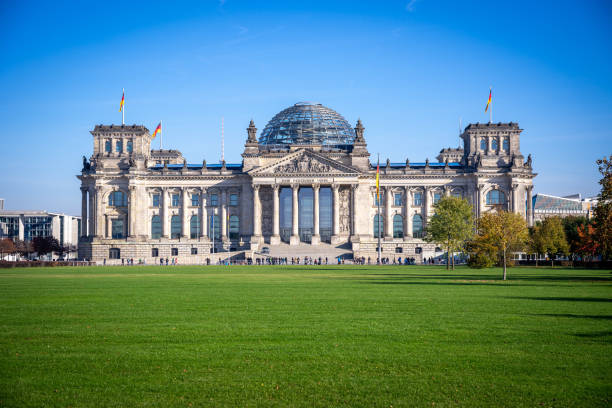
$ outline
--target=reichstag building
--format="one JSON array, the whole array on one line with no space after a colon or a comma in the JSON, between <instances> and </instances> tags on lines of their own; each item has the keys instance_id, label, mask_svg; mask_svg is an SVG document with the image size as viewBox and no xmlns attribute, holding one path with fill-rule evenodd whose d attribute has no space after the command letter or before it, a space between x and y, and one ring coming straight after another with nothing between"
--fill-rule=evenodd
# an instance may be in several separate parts
<instances>
[{"instance_id":1,"label":"reichstag building","mask_svg":"<svg viewBox=\"0 0 612 408\"><path fill-rule=\"evenodd\" d=\"M152 135L144 125L96 125L93 131L93 153L89 160L83 157L83 169L80 175L82 198L82 226L78 252L81 259L115 263L126 257L157 264L160 258L175 258L181 263L199 263L222 256L250 257L257 253L318 255L341 251L347 256L375 258L380 234L383 256L423 258L436 255L437 246L422 241L423 232L438 200L445 195L463 196L473 204L475 216L499 208L520 213L531 223L532 183L534 176L530 156L525 160L520 150L520 129L517 123L469 124L460 135L463 147L442 149L435 161L397 163L386 160L380 164L381 207L379 224L376 197L376 164L368 149L364 127L359 120L354 128L337 112L320 104L298 103L274 115L257 138L257 129L252 120L247 129L241 163L187 163L179 150L151 150ZM407 144L402 147L408 156L410 152Z\"/></svg>"}]
</instances>

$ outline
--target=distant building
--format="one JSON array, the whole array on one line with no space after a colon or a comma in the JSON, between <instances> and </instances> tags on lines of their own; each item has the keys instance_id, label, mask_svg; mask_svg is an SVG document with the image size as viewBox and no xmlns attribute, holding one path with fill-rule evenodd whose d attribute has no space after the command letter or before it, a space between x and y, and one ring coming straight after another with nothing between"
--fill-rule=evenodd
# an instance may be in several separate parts
<instances>
[{"instance_id":1,"label":"distant building","mask_svg":"<svg viewBox=\"0 0 612 408\"><path fill-rule=\"evenodd\" d=\"M588 198L582 199L580 194L576 194L562 197L539 193L533 196L534 221L542 221L545 217L556 216L562 217L573 216L583 216L589 218L592 216L592 212L597 203L597 198Z\"/></svg>"},{"instance_id":2,"label":"distant building","mask_svg":"<svg viewBox=\"0 0 612 408\"><path fill-rule=\"evenodd\" d=\"M0 198L0 210L3 210L4 206L4 199Z\"/></svg>"},{"instance_id":3,"label":"distant building","mask_svg":"<svg viewBox=\"0 0 612 408\"><path fill-rule=\"evenodd\" d=\"M81 229L81 218L64 214L39 211L0 210L0 239L8 238L14 240L30 241L36 237L47 237L51 236L57 239L61 246L72 246L77 247Z\"/></svg>"}]
</instances>

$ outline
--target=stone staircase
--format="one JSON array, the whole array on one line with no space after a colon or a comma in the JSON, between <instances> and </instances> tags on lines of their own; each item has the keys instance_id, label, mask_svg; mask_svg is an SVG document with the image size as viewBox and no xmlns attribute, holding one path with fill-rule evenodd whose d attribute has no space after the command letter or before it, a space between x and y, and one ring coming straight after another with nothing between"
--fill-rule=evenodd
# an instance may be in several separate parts
<instances>
[{"instance_id":1,"label":"stone staircase","mask_svg":"<svg viewBox=\"0 0 612 408\"><path fill-rule=\"evenodd\" d=\"M301 243L297 245L291 245L283 243L277 245L272 245L266 244L262 245L261 249L255 252L255 256L286 257L287 259L298 257L302 259L306 256L314 258L323 258L327 257L330 263L339 256L343 256L344 259L352 259L353 253L351 249L350 244L334 245L323 243L314 246L306 243ZM266 247L269 248L269 254L263 254L262 249Z\"/></svg>"}]
</instances>

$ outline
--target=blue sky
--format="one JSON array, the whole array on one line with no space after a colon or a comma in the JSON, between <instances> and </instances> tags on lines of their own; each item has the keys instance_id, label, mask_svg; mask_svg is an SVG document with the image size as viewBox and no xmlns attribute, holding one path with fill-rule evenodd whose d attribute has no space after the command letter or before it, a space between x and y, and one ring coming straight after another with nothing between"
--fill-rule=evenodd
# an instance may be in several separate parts
<instances>
[{"instance_id":1,"label":"blue sky","mask_svg":"<svg viewBox=\"0 0 612 408\"><path fill-rule=\"evenodd\" d=\"M45 2L5 1L0 3L0 60L1 118L0 194L9 209L43 209L78 214L80 210L79 174L82 156L92 154L91 131L95 124L121 123L118 107L122 88L126 88L126 123L145 124L151 131L162 118L164 125L164 147L180 149L189 162L218 161L221 153L220 132L221 116L225 123L225 154L227 162L240 162L248 122L252 117L260 131L274 114L298 101L317 101L340 112L352 125L361 117L370 152L395 161L433 159L442 147L459 146L459 117L465 123L489 120L484 111L489 86L493 85L494 121L517 121L523 129L521 152L533 154L536 192L564 195L578 192L590 196L599 191L595 159L612 153L612 6L610 2L456 1L249 1L219 0L190 2Z\"/></svg>"}]
</instances>

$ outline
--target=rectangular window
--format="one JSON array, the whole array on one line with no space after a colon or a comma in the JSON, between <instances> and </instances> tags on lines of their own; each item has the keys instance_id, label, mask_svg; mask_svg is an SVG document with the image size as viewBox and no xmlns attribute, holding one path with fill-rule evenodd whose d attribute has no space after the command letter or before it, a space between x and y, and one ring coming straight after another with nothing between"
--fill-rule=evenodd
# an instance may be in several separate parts
<instances>
[{"instance_id":1,"label":"rectangular window","mask_svg":"<svg viewBox=\"0 0 612 408\"><path fill-rule=\"evenodd\" d=\"M237 206L238 204L238 194L230 194L230 206Z\"/></svg>"},{"instance_id":2,"label":"rectangular window","mask_svg":"<svg viewBox=\"0 0 612 408\"><path fill-rule=\"evenodd\" d=\"M171 248L171 255L174 256L178 256L178 248Z\"/></svg>"},{"instance_id":3,"label":"rectangular window","mask_svg":"<svg viewBox=\"0 0 612 408\"><path fill-rule=\"evenodd\" d=\"M155 207L160 207L160 194L153 194L152 197L152 206Z\"/></svg>"},{"instance_id":4,"label":"rectangular window","mask_svg":"<svg viewBox=\"0 0 612 408\"><path fill-rule=\"evenodd\" d=\"M218 195L216 194L211 194L210 199L210 205L213 206L217 206L218 204Z\"/></svg>"},{"instance_id":5,"label":"rectangular window","mask_svg":"<svg viewBox=\"0 0 612 408\"><path fill-rule=\"evenodd\" d=\"M381 190L379 195L380 197L380 204L379 202L378 198L375 191L374 195L374 206L383 205L384 199L384 195L382 191Z\"/></svg>"},{"instance_id":6,"label":"rectangular window","mask_svg":"<svg viewBox=\"0 0 612 408\"><path fill-rule=\"evenodd\" d=\"M191 199L191 205L195 207L198 206L199 206L200 202L199 197L201 196L198 194L192 194Z\"/></svg>"},{"instance_id":7,"label":"rectangular window","mask_svg":"<svg viewBox=\"0 0 612 408\"><path fill-rule=\"evenodd\" d=\"M394 196L394 205L397 206L401 206L402 204L402 194L400 193L395 193Z\"/></svg>"},{"instance_id":8,"label":"rectangular window","mask_svg":"<svg viewBox=\"0 0 612 408\"><path fill-rule=\"evenodd\" d=\"M423 198L423 194L420 192L415 192L413 198L413 205L416 206L422 206Z\"/></svg>"},{"instance_id":9,"label":"rectangular window","mask_svg":"<svg viewBox=\"0 0 612 408\"><path fill-rule=\"evenodd\" d=\"M159 249L157 248L152 248L152 257L158 257L159 255Z\"/></svg>"},{"instance_id":10,"label":"rectangular window","mask_svg":"<svg viewBox=\"0 0 612 408\"><path fill-rule=\"evenodd\" d=\"M116 152L118 153L122 153L123 151L123 142L122 140L118 140L116 143Z\"/></svg>"},{"instance_id":11,"label":"rectangular window","mask_svg":"<svg viewBox=\"0 0 612 408\"><path fill-rule=\"evenodd\" d=\"M433 199L433 203L434 205L438 203L439 202L441 198L441 194L439 193L434 193Z\"/></svg>"},{"instance_id":12,"label":"rectangular window","mask_svg":"<svg viewBox=\"0 0 612 408\"><path fill-rule=\"evenodd\" d=\"M108 154L109 153L112 151L112 142L110 140L106 140L105 143L105 150Z\"/></svg>"},{"instance_id":13,"label":"rectangular window","mask_svg":"<svg viewBox=\"0 0 612 408\"><path fill-rule=\"evenodd\" d=\"M133 143L130 139L128 142L127 140L126 150L128 153L132 153L133 151Z\"/></svg>"},{"instance_id":14,"label":"rectangular window","mask_svg":"<svg viewBox=\"0 0 612 408\"><path fill-rule=\"evenodd\" d=\"M179 194L172 194L171 200L172 198L172 204L170 204L174 207L178 207L179 205Z\"/></svg>"},{"instance_id":15,"label":"rectangular window","mask_svg":"<svg viewBox=\"0 0 612 408\"><path fill-rule=\"evenodd\" d=\"M109 251L109 258L112 259L120 259L120 249L118 248L110 248Z\"/></svg>"},{"instance_id":16,"label":"rectangular window","mask_svg":"<svg viewBox=\"0 0 612 408\"><path fill-rule=\"evenodd\" d=\"M198 251L197 248L193 248L192 246L191 251L191 255L197 255Z\"/></svg>"},{"instance_id":17,"label":"rectangular window","mask_svg":"<svg viewBox=\"0 0 612 408\"><path fill-rule=\"evenodd\" d=\"M115 239L120 239L124 238L124 223L123 219L113 219L112 222L112 238Z\"/></svg>"}]
</instances>

